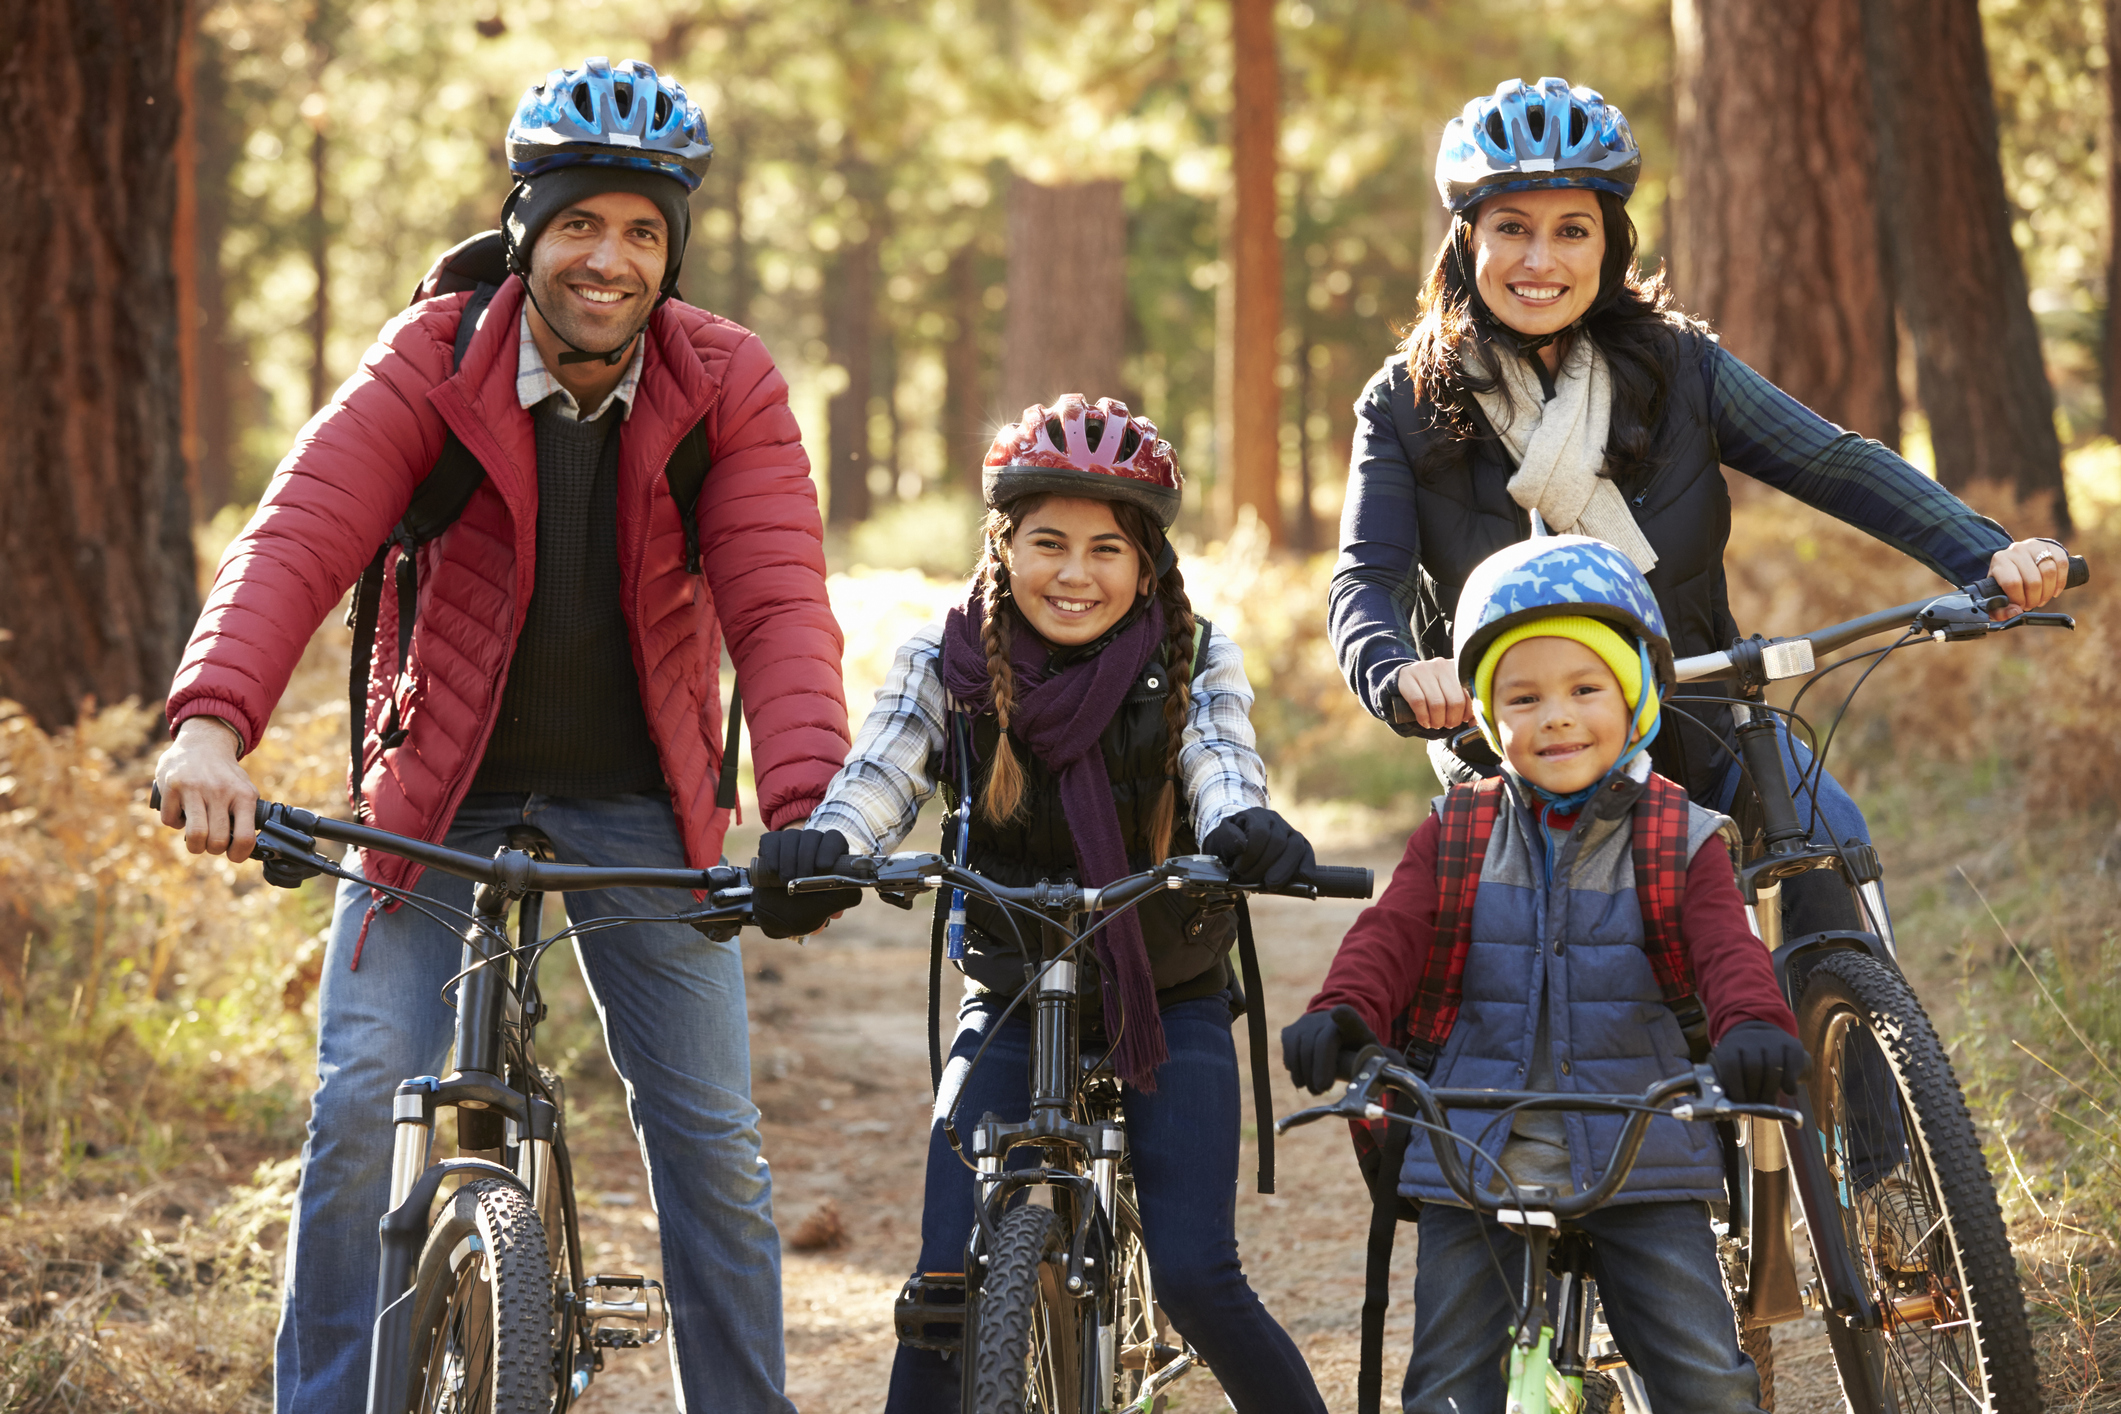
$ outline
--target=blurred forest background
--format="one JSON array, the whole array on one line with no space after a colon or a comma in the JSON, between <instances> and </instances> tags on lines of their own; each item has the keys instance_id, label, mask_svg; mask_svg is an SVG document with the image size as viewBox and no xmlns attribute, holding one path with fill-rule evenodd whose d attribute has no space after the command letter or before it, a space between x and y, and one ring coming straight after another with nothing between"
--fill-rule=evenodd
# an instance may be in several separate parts
<instances>
[{"instance_id":1,"label":"blurred forest background","mask_svg":"<svg viewBox=\"0 0 2121 1414\"><path fill-rule=\"evenodd\" d=\"M683 296L758 331L787 375L825 509L855 712L905 630L950 597L973 552L978 464L996 425L1065 390L1119 395L1166 430L1189 477L1181 534L1204 609L1244 643L1277 792L1320 837L1373 843L1412 826L1432 785L1422 762L1364 714L1335 672L1322 617L1357 394L1397 342L1446 225L1431 173L1442 123L1503 78L1561 74L1622 106L1642 144L1641 254L1736 352L1823 414L1893 446L2020 534L2061 533L2095 561L2078 634L1897 657L1859 700L1835 757L1877 825L1905 934L1927 937L1918 980L1993 1137L2058 1404L2119 1403L2121 936L2121 709L2121 345L2114 302L2117 0L493 0L73 0L0 7L0 98L10 207L0 231L0 359L16 408L0 472L0 1184L15 1207L0 1239L0 1408L245 1408L256 1402L286 1177L306 1108L323 893L260 889L254 872L194 862L144 821L160 702L213 564L292 443L444 248L495 223L507 187L501 135L525 86L590 54L642 58L683 81L707 114L718 153L697 200ZM1785 632L1920 594L1935 578L1824 517L1741 483L1732 595L1747 630ZM268 792L320 808L343 808L345 634L326 626L252 764ZM141 1212L139 1197L188 1174L237 1195ZM103 1343L117 1309L138 1326L122 1359Z\"/></svg>"}]
</instances>

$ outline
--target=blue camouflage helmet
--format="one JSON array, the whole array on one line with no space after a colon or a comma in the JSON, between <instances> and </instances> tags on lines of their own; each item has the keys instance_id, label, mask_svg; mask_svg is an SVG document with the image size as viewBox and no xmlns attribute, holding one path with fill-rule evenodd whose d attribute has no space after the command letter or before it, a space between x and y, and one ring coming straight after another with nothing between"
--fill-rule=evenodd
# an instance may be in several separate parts
<instances>
[{"instance_id":1,"label":"blue camouflage helmet","mask_svg":"<svg viewBox=\"0 0 2121 1414\"><path fill-rule=\"evenodd\" d=\"M1625 116L1593 89L1570 86L1565 79L1544 76L1535 87L1513 78L1500 83L1492 94L1473 99L1445 127L1438 154L1435 182L1445 204L1454 214L1496 193L1546 188L1578 188L1610 192L1625 200L1632 194L1640 174L1641 154Z\"/></svg>"},{"instance_id":2,"label":"blue camouflage helmet","mask_svg":"<svg viewBox=\"0 0 2121 1414\"><path fill-rule=\"evenodd\" d=\"M697 189L707 170L713 149L703 114L676 80L659 76L651 65L630 58L614 66L605 57L590 57L580 69L557 69L524 93L505 136L511 175L519 182L562 168L587 165L655 173L677 180L689 192Z\"/></svg>"},{"instance_id":3,"label":"blue camouflage helmet","mask_svg":"<svg viewBox=\"0 0 2121 1414\"><path fill-rule=\"evenodd\" d=\"M1674 662L1661 609L1641 572L1623 552L1604 541L1580 535L1534 537L1510 546L1483 560L1468 577L1459 598L1453 624L1453 646L1460 679L1470 684L1487 645L1513 626L1541 617L1582 616L1604 620L1646 646L1657 679L1668 687L1675 683Z\"/></svg>"}]
</instances>

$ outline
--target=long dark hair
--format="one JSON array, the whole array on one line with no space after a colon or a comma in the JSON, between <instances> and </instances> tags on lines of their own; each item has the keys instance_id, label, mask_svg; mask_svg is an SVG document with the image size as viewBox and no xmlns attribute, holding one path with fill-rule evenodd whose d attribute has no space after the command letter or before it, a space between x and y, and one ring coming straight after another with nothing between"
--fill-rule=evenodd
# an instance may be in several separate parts
<instances>
[{"instance_id":1,"label":"long dark hair","mask_svg":"<svg viewBox=\"0 0 2121 1414\"><path fill-rule=\"evenodd\" d=\"M983 526L983 552L974 574L983 613L982 643L989 668L991 700L1000 729L988 778L977 805L982 817L995 824L1015 818L1022 804L1024 776L1008 734L1017 692L1010 653L1018 618L1008 596L1008 547L1022 521L1051 498L1045 493L1031 493L988 511ZM1175 825L1179 758L1189 707L1196 621L1176 560L1150 588L1162 601L1166 625L1164 652L1169 688L1162 703L1167 733L1165 780L1150 819L1151 862L1166 859ZM1165 536L1146 512L1129 502L1110 502L1119 529L1135 547L1144 573L1151 573Z\"/></svg>"},{"instance_id":2,"label":"long dark hair","mask_svg":"<svg viewBox=\"0 0 2121 1414\"><path fill-rule=\"evenodd\" d=\"M1475 286L1471 223L1478 206L1455 216L1422 288L1415 322L1402 343L1417 403L1430 405L1436 436L1414 470L1427 480L1464 467L1475 442L1486 439L1472 413L1476 394L1492 391L1500 382L1501 358L1518 357L1514 337L1488 309ZM1597 191L1606 240L1598 294L1571 336L1589 335L1606 356L1614 391L1604 477L1627 484L1646 478L1653 470L1653 431L1668 397L1665 352L1675 331L1698 325L1672 307L1663 266L1648 275L1637 268L1638 235L1621 197Z\"/></svg>"}]
</instances>

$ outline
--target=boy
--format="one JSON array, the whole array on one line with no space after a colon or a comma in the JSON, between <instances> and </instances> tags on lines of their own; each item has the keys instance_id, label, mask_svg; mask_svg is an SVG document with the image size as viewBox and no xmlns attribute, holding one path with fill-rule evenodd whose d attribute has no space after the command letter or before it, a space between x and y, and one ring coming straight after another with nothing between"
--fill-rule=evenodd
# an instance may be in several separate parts
<instances>
[{"instance_id":1,"label":"boy","mask_svg":"<svg viewBox=\"0 0 2121 1414\"><path fill-rule=\"evenodd\" d=\"M1628 1094L1688 1068L1688 1045L1654 965L1644 913L1653 903L1679 926L1682 980L1706 1008L1715 1074L1734 1099L1766 1103L1793 1087L1809 1065L1761 944L1750 931L1725 850L1710 845L1722 820L1652 773L1644 750L1659 728L1660 684L1671 682L1671 652L1653 595L1632 563L1611 546L1584 536L1523 541L1487 559L1468 580L1456 614L1458 672L1472 693L1477 722L1505 764L1492 816L1468 923L1439 938L1441 809L1416 832L1382 899L1351 929L1307 1015L1284 1031L1285 1059L1298 1083L1317 1093L1331 1086L1340 1050L1369 1042L1413 1005L1416 1055L1427 1054L1437 1087ZM1600 1291L1616 1339L1659 1410L1758 1411L1759 1378L1739 1347L1703 1202L1724 1197L1721 1150L1709 1126L1654 1119L1632 1174L1611 1203L1574 1223L1592 1237ZM1414 1345L1402 1397L1406 1414L1480 1414L1501 1409L1512 1295L1495 1272L1521 1266L1522 1243L1455 1199L1425 1142L1410 1143L1398 1191L1421 1202ZM1514 1181L1568 1192L1591 1186L1610 1160L1622 1118L1521 1111L1498 1155ZM1632 835L1652 811L1674 826L1686 864L1677 899L1638 899ZM1426 976L1432 946L1463 950L1456 996L1438 996ZM1478 1142L1493 1116L1453 1115L1456 1132ZM1483 1162L1475 1181L1501 1183ZM1443 808L1473 809L1471 794Z\"/></svg>"}]
</instances>

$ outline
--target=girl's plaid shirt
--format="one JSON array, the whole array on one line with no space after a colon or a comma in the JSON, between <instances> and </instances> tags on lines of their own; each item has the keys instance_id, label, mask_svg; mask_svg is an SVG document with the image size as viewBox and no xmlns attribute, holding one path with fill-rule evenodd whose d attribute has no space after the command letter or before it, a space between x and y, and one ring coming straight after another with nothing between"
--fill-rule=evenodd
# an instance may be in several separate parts
<instances>
[{"instance_id":1,"label":"girl's plaid shirt","mask_svg":"<svg viewBox=\"0 0 2121 1414\"><path fill-rule=\"evenodd\" d=\"M806 827L839 830L856 852L883 852L895 848L911 830L922 805L935 793L951 705L938 675L942 626L930 623L903 643L847 758ZM1179 758L1180 779L1197 838L1205 838L1221 821L1244 809L1269 804L1264 763L1258 754L1248 712L1254 699L1237 644L1211 626L1200 671L1191 683L1191 701Z\"/></svg>"}]
</instances>

